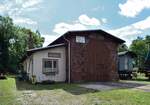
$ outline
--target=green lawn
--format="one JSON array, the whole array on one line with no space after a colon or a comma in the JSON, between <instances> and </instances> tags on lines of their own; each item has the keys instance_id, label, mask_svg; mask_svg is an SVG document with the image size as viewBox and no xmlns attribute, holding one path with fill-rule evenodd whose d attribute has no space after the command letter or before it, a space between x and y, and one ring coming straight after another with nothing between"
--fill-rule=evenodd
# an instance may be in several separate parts
<instances>
[{"instance_id":1,"label":"green lawn","mask_svg":"<svg viewBox=\"0 0 150 105\"><path fill-rule=\"evenodd\" d=\"M6 80L0 80L0 105L48 105L149 105L150 103L150 93L148 92L141 91L130 89L118 89L106 91L98 91L82 88L77 85L79 84L65 84L59 83L61 84L45 85L38 84L36 85L32 85L28 83L24 82L19 82L14 80L16 79L12 78L9 78Z\"/></svg>"},{"instance_id":2,"label":"green lawn","mask_svg":"<svg viewBox=\"0 0 150 105\"><path fill-rule=\"evenodd\" d=\"M7 78L7 80L0 80L0 105L17 105L18 104L16 98L17 100L18 93L16 89L15 80L14 78Z\"/></svg>"}]
</instances>

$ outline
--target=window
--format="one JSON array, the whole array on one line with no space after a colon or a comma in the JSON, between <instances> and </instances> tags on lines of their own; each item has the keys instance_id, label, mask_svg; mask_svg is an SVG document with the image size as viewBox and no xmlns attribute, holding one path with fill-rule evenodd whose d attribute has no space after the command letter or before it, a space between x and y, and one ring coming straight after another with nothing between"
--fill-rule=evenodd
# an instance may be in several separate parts
<instances>
[{"instance_id":1,"label":"window","mask_svg":"<svg viewBox=\"0 0 150 105\"><path fill-rule=\"evenodd\" d=\"M79 43L85 43L85 37L83 36L76 36L76 42Z\"/></svg>"},{"instance_id":2,"label":"window","mask_svg":"<svg viewBox=\"0 0 150 105\"><path fill-rule=\"evenodd\" d=\"M56 59L43 59L43 73L58 73L58 60Z\"/></svg>"}]
</instances>

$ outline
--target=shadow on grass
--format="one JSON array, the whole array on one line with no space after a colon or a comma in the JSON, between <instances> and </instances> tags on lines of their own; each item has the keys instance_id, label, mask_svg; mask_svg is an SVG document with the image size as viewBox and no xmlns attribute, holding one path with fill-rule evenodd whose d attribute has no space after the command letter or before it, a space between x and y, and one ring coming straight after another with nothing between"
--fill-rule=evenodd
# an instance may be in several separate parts
<instances>
[{"instance_id":1,"label":"shadow on grass","mask_svg":"<svg viewBox=\"0 0 150 105\"><path fill-rule=\"evenodd\" d=\"M16 80L16 86L17 90L21 91L26 90L38 90L36 91L41 90L52 90L61 89L70 93L74 95L77 95L84 94L97 92L96 90L83 88L84 87L80 87L76 84L59 83L51 84L36 84L34 85L28 82L22 81L20 81Z\"/></svg>"}]
</instances>

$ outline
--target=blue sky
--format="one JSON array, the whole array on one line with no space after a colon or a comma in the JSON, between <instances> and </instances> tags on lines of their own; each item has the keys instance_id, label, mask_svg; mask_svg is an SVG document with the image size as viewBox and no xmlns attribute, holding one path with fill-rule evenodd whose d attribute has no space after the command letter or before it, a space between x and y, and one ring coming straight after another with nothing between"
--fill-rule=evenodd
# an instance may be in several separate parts
<instances>
[{"instance_id":1,"label":"blue sky","mask_svg":"<svg viewBox=\"0 0 150 105\"><path fill-rule=\"evenodd\" d=\"M69 30L76 30L97 29L101 29L106 31L116 36L125 40L126 40L127 45L130 45L131 41L137 37L138 36L144 37L145 35L150 34L150 0L0 0L0 15L4 15L2 16L9 15L12 19L13 17L14 24L32 29L34 31L38 29L41 33L44 38L45 36L45 41L44 46L45 46L58 37L64 33Z\"/></svg>"}]
</instances>

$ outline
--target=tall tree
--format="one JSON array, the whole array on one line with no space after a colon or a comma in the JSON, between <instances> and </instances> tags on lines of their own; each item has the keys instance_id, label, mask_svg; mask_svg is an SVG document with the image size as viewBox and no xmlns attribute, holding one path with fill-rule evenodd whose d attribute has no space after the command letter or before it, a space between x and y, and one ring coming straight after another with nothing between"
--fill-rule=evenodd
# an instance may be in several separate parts
<instances>
[{"instance_id":1,"label":"tall tree","mask_svg":"<svg viewBox=\"0 0 150 105\"><path fill-rule=\"evenodd\" d=\"M10 66L15 69L17 68L17 65L22 57L23 56L25 55L26 51L26 50L34 48L42 47L44 40L44 38L40 36L33 32L29 29L18 27L16 27L15 30L15 43L12 44L10 48L10 52L11 56L10 55L11 59L10 57L11 62L13 62ZM14 58L17 58L15 61Z\"/></svg>"},{"instance_id":2,"label":"tall tree","mask_svg":"<svg viewBox=\"0 0 150 105\"><path fill-rule=\"evenodd\" d=\"M137 39L133 40L133 41L130 47L130 50L136 53L137 54L136 65L141 68L145 67L144 66L145 59L148 53L148 46L146 42L149 41L150 41L150 40L149 36L146 36L146 38L137 37Z\"/></svg>"},{"instance_id":3,"label":"tall tree","mask_svg":"<svg viewBox=\"0 0 150 105\"><path fill-rule=\"evenodd\" d=\"M33 32L29 29L19 27L14 25L12 19L8 17L4 17L0 16L0 45L2 54L0 56L0 70L8 70L9 68L10 72L12 70L17 70L17 67L19 62L23 55L25 55L27 49L35 48L38 47L42 47L44 40L45 39L38 34L34 32Z\"/></svg>"},{"instance_id":4,"label":"tall tree","mask_svg":"<svg viewBox=\"0 0 150 105\"><path fill-rule=\"evenodd\" d=\"M4 17L0 16L0 44L1 48L0 63L0 70L3 71L4 71L4 67L6 69L8 69L9 61L9 48L10 44L9 41L13 36L14 35L13 32L14 28L13 24L12 19L8 17Z\"/></svg>"}]
</instances>

